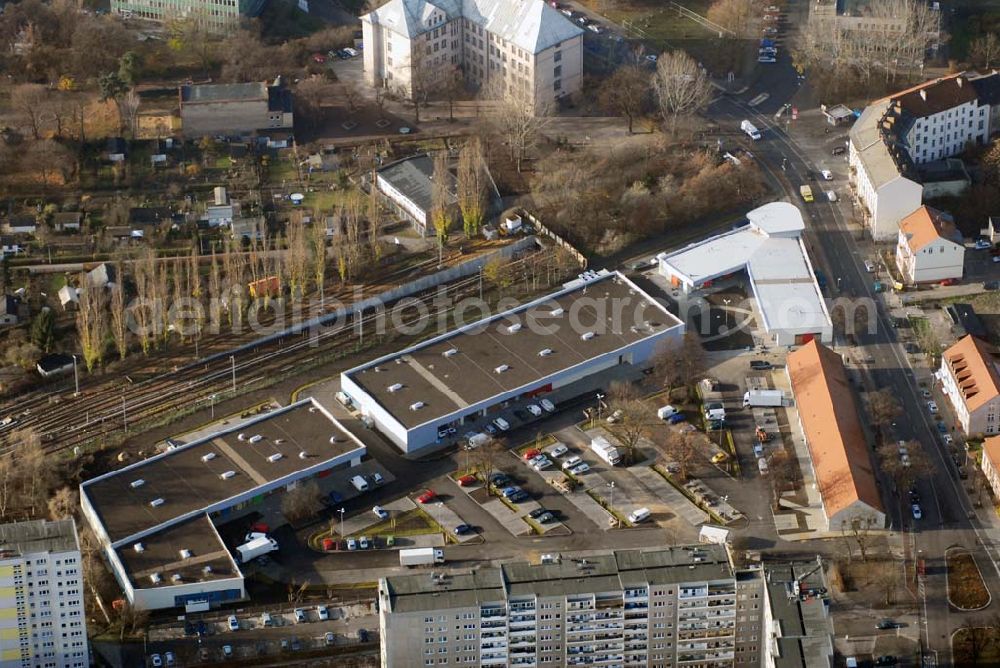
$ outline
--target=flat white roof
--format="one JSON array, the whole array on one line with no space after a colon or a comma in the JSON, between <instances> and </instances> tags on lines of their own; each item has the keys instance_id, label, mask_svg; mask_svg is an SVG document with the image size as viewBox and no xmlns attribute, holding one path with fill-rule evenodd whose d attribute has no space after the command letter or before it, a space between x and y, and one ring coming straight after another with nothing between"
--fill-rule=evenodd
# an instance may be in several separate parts
<instances>
[{"instance_id":1,"label":"flat white roof","mask_svg":"<svg viewBox=\"0 0 1000 668\"><path fill-rule=\"evenodd\" d=\"M750 226L715 236L672 253L664 253L659 256L661 271L670 276L676 276L691 287L697 287L707 282L745 269L766 330L798 328L824 329L832 324L801 238L804 225L799 208L786 202L773 202L747 213Z\"/></svg>"}]
</instances>

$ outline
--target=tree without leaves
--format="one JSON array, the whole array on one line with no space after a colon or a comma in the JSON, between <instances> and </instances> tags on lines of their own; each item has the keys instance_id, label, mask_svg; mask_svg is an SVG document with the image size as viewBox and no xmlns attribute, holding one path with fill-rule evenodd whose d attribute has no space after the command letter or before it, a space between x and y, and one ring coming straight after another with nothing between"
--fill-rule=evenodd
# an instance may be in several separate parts
<instances>
[{"instance_id":1,"label":"tree without leaves","mask_svg":"<svg viewBox=\"0 0 1000 668\"><path fill-rule=\"evenodd\" d=\"M27 83L15 86L10 92L10 104L30 130L33 138L37 141L41 136L40 120L47 107L46 103L49 96L48 90L42 84Z\"/></svg>"},{"instance_id":2,"label":"tree without leaves","mask_svg":"<svg viewBox=\"0 0 1000 668\"><path fill-rule=\"evenodd\" d=\"M78 496L76 490L68 486L63 486L56 490L54 494L48 499L48 510L50 519L54 521L73 518L79 506Z\"/></svg>"},{"instance_id":3,"label":"tree without leaves","mask_svg":"<svg viewBox=\"0 0 1000 668\"><path fill-rule=\"evenodd\" d=\"M927 477L933 472L933 464L920 442L912 439L904 444L907 449L907 460L903 460L900 450L900 446L896 443L888 442L878 447L876 452L881 469L887 473L893 480L897 487L898 493L903 494L913 486L917 480Z\"/></svg>"},{"instance_id":4,"label":"tree without leaves","mask_svg":"<svg viewBox=\"0 0 1000 668\"><path fill-rule=\"evenodd\" d=\"M44 353L50 352L55 341L55 317L53 312L50 308L44 307L36 316L31 323L30 336L31 341Z\"/></svg>"},{"instance_id":5,"label":"tree without leaves","mask_svg":"<svg viewBox=\"0 0 1000 668\"><path fill-rule=\"evenodd\" d=\"M987 69L991 68L1000 58L1000 38L995 32L987 32L986 34L974 40L970 46L970 57L975 65Z\"/></svg>"},{"instance_id":6,"label":"tree without leaves","mask_svg":"<svg viewBox=\"0 0 1000 668\"><path fill-rule=\"evenodd\" d=\"M407 67L410 79L410 88L408 92L408 99L414 110L415 123L420 123L420 112L428 100L437 83L437 73L435 68L431 66L429 52L432 44L414 40L411 44L409 59L409 63Z\"/></svg>"},{"instance_id":7,"label":"tree without leaves","mask_svg":"<svg viewBox=\"0 0 1000 668\"><path fill-rule=\"evenodd\" d=\"M799 474L796 460L785 449L773 449L767 459L768 465L768 475L772 492L772 503L775 511L780 510L780 503L783 493L794 490L799 478Z\"/></svg>"},{"instance_id":8,"label":"tree without leaves","mask_svg":"<svg viewBox=\"0 0 1000 668\"><path fill-rule=\"evenodd\" d=\"M309 481L286 492L281 502L281 512L290 523L294 525L303 520L319 512L322 506L319 489L315 481Z\"/></svg>"},{"instance_id":9,"label":"tree without leaves","mask_svg":"<svg viewBox=\"0 0 1000 668\"><path fill-rule=\"evenodd\" d=\"M713 89L705 73L698 65L696 61L684 52L679 50L661 54L658 59L656 71L653 76L653 89L661 112L672 133L676 130L678 118L698 113L706 107L712 99Z\"/></svg>"},{"instance_id":10,"label":"tree without leaves","mask_svg":"<svg viewBox=\"0 0 1000 668\"><path fill-rule=\"evenodd\" d=\"M902 414L902 406L892 391L886 388L869 393L868 399L869 411L877 432L877 437L880 444L888 442L894 421Z\"/></svg>"},{"instance_id":11,"label":"tree without leaves","mask_svg":"<svg viewBox=\"0 0 1000 668\"><path fill-rule=\"evenodd\" d=\"M430 218L440 247L447 243L449 229L451 224L450 197L449 185L451 176L448 166L448 157L446 151L440 151L435 154L433 162L433 170Z\"/></svg>"},{"instance_id":12,"label":"tree without leaves","mask_svg":"<svg viewBox=\"0 0 1000 668\"><path fill-rule=\"evenodd\" d=\"M541 131L551 122L550 107L546 104L537 109L532 100L521 99L513 90L506 87L502 79L498 78L483 89L483 98L496 101L492 107L491 123L508 147L510 152L510 158L515 164L517 171L521 173L523 163L528 153L536 144Z\"/></svg>"},{"instance_id":13,"label":"tree without leaves","mask_svg":"<svg viewBox=\"0 0 1000 668\"><path fill-rule=\"evenodd\" d=\"M716 0L709 9L706 16L711 21L735 33L738 38L746 38L756 33L759 28L757 4L752 0Z\"/></svg>"},{"instance_id":14,"label":"tree without leaves","mask_svg":"<svg viewBox=\"0 0 1000 668\"><path fill-rule=\"evenodd\" d=\"M650 80L647 74L635 64L628 64L619 68L603 82L598 93L598 97L601 107L608 112L624 117L627 121L628 133L632 134L634 120L641 114L649 95L650 89Z\"/></svg>"},{"instance_id":15,"label":"tree without leaves","mask_svg":"<svg viewBox=\"0 0 1000 668\"><path fill-rule=\"evenodd\" d=\"M128 314L125 298L124 277L121 264L117 263L115 267L118 280L113 284L108 286L110 293L109 303L111 332L120 361L124 360L128 351Z\"/></svg>"},{"instance_id":16,"label":"tree without leaves","mask_svg":"<svg viewBox=\"0 0 1000 668\"><path fill-rule=\"evenodd\" d=\"M472 467L482 479L489 495L494 494L489 481L495 472L501 470L499 465L501 458L507 457L507 450L500 441L492 439L471 451L470 459Z\"/></svg>"},{"instance_id":17,"label":"tree without leaves","mask_svg":"<svg viewBox=\"0 0 1000 668\"><path fill-rule=\"evenodd\" d=\"M682 480L686 480L689 476L690 468L699 454L699 450L695 441L693 433L671 429L662 445L664 455L677 465L678 473Z\"/></svg>"},{"instance_id":18,"label":"tree without leaves","mask_svg":"<svg viewBox=\"0 0 1000 668\"><path fill-rule=\"evenodd\" d=\"M873 516L868 515L851 518L842 522L841 530L846 540L852 538L857 543L859 552L863 562L867 562L868 558L868 550L870 546L870 541L873 537L871 532L878 528L876 520Z\"/></svg>"}]
</instances>

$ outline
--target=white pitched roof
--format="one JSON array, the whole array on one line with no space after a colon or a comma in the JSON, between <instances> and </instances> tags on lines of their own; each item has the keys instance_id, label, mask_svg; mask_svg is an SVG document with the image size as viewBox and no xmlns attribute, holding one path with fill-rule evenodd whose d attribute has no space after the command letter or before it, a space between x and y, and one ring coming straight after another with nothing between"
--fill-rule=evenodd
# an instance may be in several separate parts
<instances>
[{"instance_id":1,"label":"white pitched roof","mask_svg":"<svg viewBox=\"0 0 1000 668\"><path fill-rule=\"evenodd\" d=\"M436 8L443 11L449 20L463 17L523 49L532 53L537 53L582 34L583 30L542 0L433 0L391 0L383 6L366 15L371 22L388 27L410 39L438 26L427 22Z\"/></svg>"}]
</instances>

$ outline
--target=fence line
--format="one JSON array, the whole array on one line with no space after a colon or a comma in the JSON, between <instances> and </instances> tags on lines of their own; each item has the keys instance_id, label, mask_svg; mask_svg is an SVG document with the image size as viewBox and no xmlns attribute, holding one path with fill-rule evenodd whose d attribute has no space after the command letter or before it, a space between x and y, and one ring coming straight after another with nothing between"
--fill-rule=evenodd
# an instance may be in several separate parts
<instances>
[{"instance_id":1,"label":"fence line","mask_svg":"<svg viewBox=\"0 0 1000 668\"><path fill-rule=\"evenodd\" d=\"M586 269L588 265L588 260L584 255L571 244L558 234L553 231L541 222L542 221L523 209L519 213L525 218L530 221L535 228L537 232L552 239L559 246L568 252L580 265L582 269Z\"/></svg>"}]
</instances>

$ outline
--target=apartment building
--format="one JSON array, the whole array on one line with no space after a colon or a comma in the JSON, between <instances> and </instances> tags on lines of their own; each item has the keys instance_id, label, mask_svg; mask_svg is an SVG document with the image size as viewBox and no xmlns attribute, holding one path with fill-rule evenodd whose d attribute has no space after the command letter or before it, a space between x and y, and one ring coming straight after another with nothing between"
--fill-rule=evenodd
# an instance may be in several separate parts
<instances>
[{"instance_id":1,"label":"apartment building","mask_svg":"<svg viewBox=\"0 0 1000 668\"><path fill-rule=\"evenodd\" d=\"M970 144L987 144L992 131L991 125L997 96L993 94L996 73L985 77L960 73L929 81L874 102L865 109L851 130L849 148L850 181L857 201L861 206L873 238L881 240L895 238L901 220L919 207L923 196L922 172L933 172L936 163L959 154Z\"/></svg>"},{"instance_id":2,"label":"apartment building","mask_svg":"<svg viewBox=\"0 0 1000 668\"><path fill-rule=\"evenodd\" d=\"M828 591L821 560L764 565L765 578L764 627L766 631L766 645L762 665L766 668L817 668L833 665L833 627L829 609Z\"/></svg>"},{"instance_id":3,"label":"apartment building","mask_svg":"<svg viewBox=\"0 0 1000 668\"><path fill-rule=\"evenodd\" d=\"M74 520L67 519L54 522L40 520L0 525L0 607L4 612L0 617L0 668L83 668L89 665L81 558Z\"/></svg>"},{"instance_id":4,"label":"apartment building","mask_svg":"<svg viewBox=\"0 0 1000 668\"><path fill-rule=\"evenodd\" d=\"M430 572L381 579L379 585L382 668L448 666L566 666L599 665L665 667L690 665L734 666L737 646L744 648L742 664L759 664L762 593L761 579L738 580L724 545L693 545L654 550L629 550L540 564L513 562L463 573ZM746 629L738 624L738 606L745 613Z\"/></svg>"},{"instance_id":5,"label":"apartment building","mask_svg":"<svg viewBox=\"0 0 1000 668\"><path fill-rule=\"evenodd\" d=\"M960 426L966 436L994 435L1000 433L1000 349L972 335L966 335L942 354L941 366L935 375L952 406Z\"/></svg>"},{"instance_id":6,"label":"apartment building","mask_svg":"<svg viewBox=\"0 0 1000 668\"><path fill-rule=\"evenodd\" d=\"M896 255L897 266L906 284L930 283L963 276L965 250L960 233L949 215L932 207L922 206L900 221Z\"/></svg>"},{"instance_id":7,"label":"apartment building","mask_svg":"<svg viewBox=\"0 0 1000 668\"><path fill-rule=\"evenodd\" d=\"M176 20L189 20L211 32L224 33L239 27L241 17L258 17L264 6L264 0L111 0L111 11L125 18L134 18L157 22L166 22Z\"/></svg>"},{"instance_id":8,"label":"apartment building","mask_svg":"<svg viewBox=\"0 0 1000 668\"><path fill-rule=\"evenodd\" d=\"M583 30L542 0L391 0L362 18L365 81L372 86L383 87L407 99L417 96L440 96L457 77L474 89L484 89L493 95L510 96L532 106L537 114L554 107L560 98L578 92L583 84Z\"/></svg>"},{"instance_id":9,"label":"apartment building","mask_svg":"<svg viewBox=\"0 0 1000 668\"><path fill-rule=\"evenodd\" d=\"M1000 496L1000 436L993 436L986 439L983 444L981 462L981 469L995 496Z\"/></svg>"}]
</instances>

